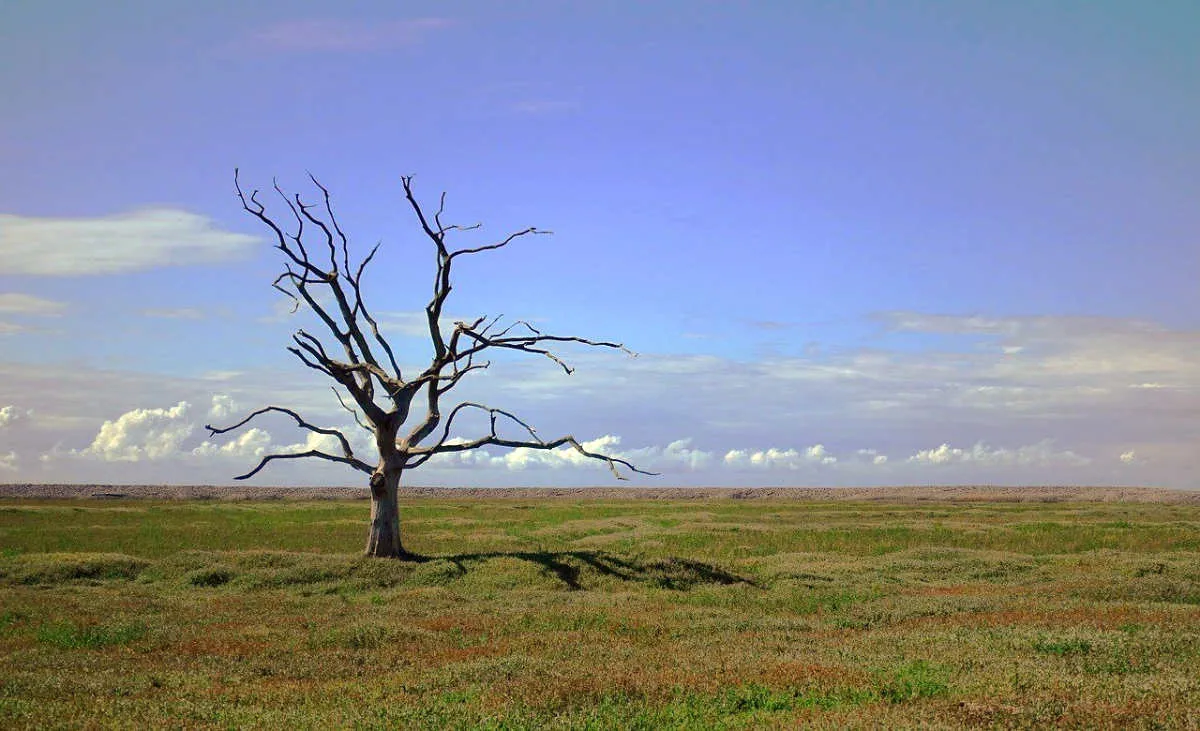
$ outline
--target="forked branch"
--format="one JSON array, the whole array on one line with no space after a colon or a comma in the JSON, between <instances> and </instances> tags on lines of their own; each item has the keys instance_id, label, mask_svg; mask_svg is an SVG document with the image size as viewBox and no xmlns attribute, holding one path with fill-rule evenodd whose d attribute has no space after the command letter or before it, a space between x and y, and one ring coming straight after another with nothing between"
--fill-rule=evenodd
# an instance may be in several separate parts
<instances>
[{"instance_id":1,"label":"forked branch","mask_svg":"<svg viewBox=\"0 0 1200 731\"><path fill-rule=\"evenodd\" d=\"M498 446L512 448L523 448L546 451L568 446L585 457L606 463L613 475L620 480L628 479L620 473L618 466L622 466L636 473L653 476L658 474L640 469L624 459L586 450L571 434L547 441L539 437L535 429L526 422L510 412L474 402L464 402L457 405L448 416L438 442L428 447L420 447L409 450L410 459L406 467L418 467L436 455L474 450L486 446ZM489 434L472 440L450 442L449 438L455 417L469 408L487 413L489 421ZM499 436L497 426L501 417L518 425L529 435L529 439L509 439Z\"/></svg>"},{"instance_id":2,"label":"forked branch","mask_svg":"<svg viewBox=\"0 0 1200 731\"><path fill-rule=\"evenodd\" d=\"M235 424L228 427L220 428L207 424L205 425L210 437L237 429L263 414L272 412L281 413L291 417L299 427L315 433L331 436L337 439L342 449L344 456L340 458L327 455L323 458L331 458L337 461L344 461L352 464L356 462L363 463L355 457L347 437L340 431L336 429L319 427L308 422L296 412L287 408L276 406L268 406L253 412ZM265 460L255 471L256 472L269 460Z\"/></svg>"},{"instance_id":3,"label":"forked branch","mask_svg":"<svg viewBox=\"0 0 1200 731\"><path fill-rule=\"evenodd\" d=\"M474 402L460 403L443 419L439 401L470 372L489 368L491 351L498 349L524 352L548 358L569 375L574 371L553 349L564 344L630 351L618 342L547 334L522 319L501 327L499 317L460 321L444 329L441 320L452 286L451 267L462 257L502 249L523 238L551 234L532 225L482 245L451 248L447 235L476 230L480 225L447 224L444 220L446 197L443 192L433 215L426 215L413 190L411 177L402 177L404 197L434 249L435 259L432 293L425 307L425 324L434 355L426 368L406 381L395 353L363 299L362 276L380 248L378 243L358 262L350 258L348 238L334 214L328 190L312 175L308 176L321 194L315 203L307 203L298 195L288 195L273 181L272 188L287 209L282 220L269 214L257 191L243 192L235 170L235 187L243 208L273 232L275 248L284 254L283 269L271 285L290 299L294 311L304 305L328 331L320 338L301 329L295 332L287 349L306 366L332 379L337 400L359 426L373 433L379 465L373 466L354 455L348 438L339 430L314 426L290 408L266 406L227 428L206 427L212 436L229 432L268 412L288 415L300 428L337 439L341 454L296 446L294 451L265 455L254 469L236 479L250 478L272 461L311 457L345 464L374 475L420 466L437 454L461 452L486 446L551 450L566 447L587 458L604 462L617 478L624 479L620 467L639 474L653 475L620 458L589 451L571 435L544 441L531 426L512 413ZM470 409L488 415L488 434L471 440L450 439L456 416ZM424 388L425 414L419 422L407 427L412 401ZM499 434L499 421L522 428L520 438L511 439ZM438 434L432 447L420 444Z\"/></svg>"},{"instance_id":4,"label":"forked branch","mask_svg":"<svg viewBox=\"0 0 1200 731\"><path fill-rule=\"evenodd\" d=\"M233 478L237 480L244 480L253 476L263 469L270 462L276 460L286 460L313 457L348 465L367 474L373 474L373 468L360 460L353 458L341 457L312 449L304 452L288 453L275 453L264 456L254 469L242 475Z\"/></svg>"}]
</instances>

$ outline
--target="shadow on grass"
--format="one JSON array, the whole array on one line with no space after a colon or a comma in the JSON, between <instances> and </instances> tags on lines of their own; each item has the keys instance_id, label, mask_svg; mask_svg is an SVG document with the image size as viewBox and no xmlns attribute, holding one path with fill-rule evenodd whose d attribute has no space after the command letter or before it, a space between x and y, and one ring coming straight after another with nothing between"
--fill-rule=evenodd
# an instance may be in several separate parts
<instances>
[{"instance_id":1,"label":"shadow on grass","mask_svg":"<svg viewBox=\"0 0 1200 731\"><path fill-rule=\"evenodd\" d=\"M676 590L684 590L703 584L733 585L740 584L761 588L752 580L700 561L675 557L642 559L615 555L604 551L516 551L504 552L498 551L441 556L410 555L407 559L421 562L440 560L452 563L462 575L466 575L470 564L501 558L513 558L536 564L555 577L571 590L584 589L580 576L587 570L602 576Z\"/></svg>"}]
</instances>

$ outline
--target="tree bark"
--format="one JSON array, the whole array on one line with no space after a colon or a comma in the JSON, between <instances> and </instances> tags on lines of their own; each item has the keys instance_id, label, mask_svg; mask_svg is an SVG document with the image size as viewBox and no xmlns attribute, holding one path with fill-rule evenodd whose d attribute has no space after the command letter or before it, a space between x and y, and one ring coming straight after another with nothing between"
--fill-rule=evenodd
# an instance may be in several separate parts
<instances>
[{"instance_id":1,"label":"tree bark","mask_svg":"<svg viewBox=\"0 0 1200 731\"><path fill-rule=\"evenodd\" d=\"M376 472L371 477L371 509L368 539L365 550L366 555L375 557L404 558L410 556L403 547L401 539L398 500L398 491L402 470L388 470L383 472Z\"/></svg>"}]
</instances>

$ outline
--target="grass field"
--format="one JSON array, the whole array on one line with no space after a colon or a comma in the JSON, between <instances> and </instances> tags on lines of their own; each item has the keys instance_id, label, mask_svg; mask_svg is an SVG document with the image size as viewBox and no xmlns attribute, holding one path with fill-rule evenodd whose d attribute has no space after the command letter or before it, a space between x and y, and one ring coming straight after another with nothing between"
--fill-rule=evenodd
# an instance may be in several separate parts
<instances>
[{"instance_id":1,"label":"grass field","mask_svg":"<svg viewBox=\"0 0 1200 731\"><path fill-rule=\"evenodd\" d=\"M409 500L402 508L407 545L429 559L412 564L359 558L368 507L364 501L265 502L5 499L0 506L0 727L272 727L534 728L961 727L1200 728L1200 505L1159 503L898 503L767 500L520 500L430 498Z\"/></svg>"}]
</instances>

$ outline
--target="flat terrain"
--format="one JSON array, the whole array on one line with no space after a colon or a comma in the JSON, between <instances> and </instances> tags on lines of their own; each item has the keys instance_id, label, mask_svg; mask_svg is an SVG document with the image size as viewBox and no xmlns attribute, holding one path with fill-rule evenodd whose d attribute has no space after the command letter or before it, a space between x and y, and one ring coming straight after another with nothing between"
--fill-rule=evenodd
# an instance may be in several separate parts
<instances>
[{"instance_id":1,"label":"flat terrain","mask_svg":"<svg viewBox=\"0 0 1200 731\"><path fill-rule=\"evenodd\" d=\"M824 501L878 501L901 502L941 501L1016 502L1162 502L1200 505L1200 492L1141 487L1024 486L1020 487L968 486L837 488L615 488L611 487L567 488L407 488L401 490L406 497L439 498L591 499L636 499L681 500L724 498ZM165 485L94 485L0 484L0 498L63 498L200 500L366 500L369 496L365 487L249 487Z\"/></svg>"},{"instance_id":2,"label":"flat terrain","mask_svg":"<svg viewBox=\"0 0 1200 731\"><path fill-rule=\"evenodd\" d=\"M0 727L286 727L523 728L964 727L1200 728L1200 504L1193 493L1046 487L1030 491L940 488L882 491L689 491L674 493L572 492L413 491L403 502L407 546L427 559L408 563L360 558L368 505L352 493L231 494L179 493L132 499L134 488L80 487L78 495L122 494L127 497L57 497L9 486L0 500Z\"/></svg>"}]
</instances>

